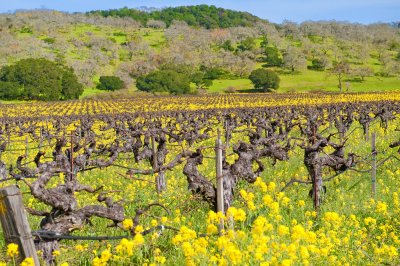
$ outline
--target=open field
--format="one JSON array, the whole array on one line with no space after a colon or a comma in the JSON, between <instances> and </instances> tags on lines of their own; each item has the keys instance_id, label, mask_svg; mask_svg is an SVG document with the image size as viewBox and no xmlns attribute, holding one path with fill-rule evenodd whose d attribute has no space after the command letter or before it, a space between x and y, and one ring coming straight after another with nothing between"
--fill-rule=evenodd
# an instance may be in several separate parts
<instances>
[{"instance_id":1,"label":"open field","mask_svg":"<svg viewBox=\"0 0 400 266\"><path fill-rule=\"evenodd\" d=\"M284 93L291 92L289 93L302 92L338 92L337 81L334 76L330 76L323 72L321 72L306 70L299 74L286 74L280 76L281 80L280 88L278 89L278 93ZM400 79L397 77L386 78L380 77L367 77L364 82L358 81L345 81L344 90L350 92L368 92L391 91L396 91L400 90ZM215 80L212 86L207 91L210 93L224 93L227 88L231 87L237 90L235 91L241 93L248 91L249 92L254 91L254 86L249 79L235 79L231 80Z\"/></svg>"},{"instance_id":2,"label":"open field","mask_svg":"<svg viewBox=\"0 0 400 266\"><path fill-rule=\"evenodd\" d=\"M1 145L1 166L11 180L0 182L0 187L19 183L25 207L52 218L44 220L39 216L27 214L33 231L42 229L70 236L120 236L127 239L99 241L79 240L45 240L50 250L38 252L57 265L306 265L356 265L399 264L399 238L399 165L396 143L400 137L397 129L400 110L398 92L370 94L246 94L235 95L133 98L114 100L95 100L4 105L0 107ZM225 215L215 212L216 163L214 149L218 131L222 132L223 156L224 207L230 207ZM377 169L376 191L372 195L370 170L373 162L370 137L367 141L365 133L376 133ZM12 265L17 257L0 237L0 264ZM158 194L155 184L164 176L166 188ZM225 228L219 235L218 226L222 218ZM321 166L321 172L310 170Z\"/></svg>"},{"instance_id":3,"label":"open field","mask_svg":"<svg viewBox=\"0 0 400 266\"><path fill-rule=\"evenodd\" d=\"M339 90L336 78L324 72L306 70L300 74L290 75L292 74L281 75L281 85L279 91L288 92L305 92L309 91L332 92L338 92ZM384 77L368 77L363 81L353 80L349 79L344 81L343 90L351 92L373 92L382 91L399 90L400 86L400 79L397 77L382 78Z\"/></svg>"}]
</instances>

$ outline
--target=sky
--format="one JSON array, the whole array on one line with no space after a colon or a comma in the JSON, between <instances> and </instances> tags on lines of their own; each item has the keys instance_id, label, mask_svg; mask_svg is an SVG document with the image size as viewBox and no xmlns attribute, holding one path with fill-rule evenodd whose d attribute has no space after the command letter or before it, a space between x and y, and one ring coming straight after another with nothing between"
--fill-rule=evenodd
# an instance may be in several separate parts
<instances>
[{"instance_id":1,"label":"sky","mask_svg":"<svg viewBox=\"0 0 400 266\"><path fill-rule=\"evenodd\" d=\"M0 13L8 12L12 12L18 9L39 9L43 8L69 12L82 12L101 9L111 9L120 8L125 6L131 8L143 6L162 8L160 7L206 4L236 10L249 12L255 15L273 22L280 23L284 20L289 20L295 22L301 22L309 20L332 20L354 22L368 24L378 22L391 22L400 21L400 0L247 0L243 1L235 0L209 0L205 1L193 0L172 0L168 1L156 0L0 0Z\"/></svg>"}]
</instances>

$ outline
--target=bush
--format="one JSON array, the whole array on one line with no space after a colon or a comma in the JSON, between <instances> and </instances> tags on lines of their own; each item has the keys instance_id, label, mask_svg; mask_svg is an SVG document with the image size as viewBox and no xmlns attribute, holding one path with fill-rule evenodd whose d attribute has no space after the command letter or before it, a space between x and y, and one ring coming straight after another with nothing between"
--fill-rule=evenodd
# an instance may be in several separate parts
<instances>
[{"instance_id":1,"label":"bush","mask_svg":"<svg viewBox=\"0 0 400 266\"><path fill-rule=\"evenodd\" d=\"M18 93L15 92L10 89L3 90L1 98L6 99L46 100L74 99L78 98L83 92L83 86L78 82L77 78L72 69L43 58L37 59L30 58L18 61L15 65L9 66L5 66L0 69L0 81L5 82L1 85L10 88L10 87L14 88L19 86Z\"/></svg>"},{"instance_id":2,"label":"bush","mask_svg":"<svg viewBox=\"0 0 400 266\"><path fill-rule=\"evenodd\" d=\"M21 96L21 91L22 89L21 85L16 82L6 82L0 81L0 99L10 100L15 99L19 99Z\"/></svg>"},{"instance_id":3,"label":"bush","mask_svg":"<svg viewBox=\"0 0 400 266\"><path fill-rule=\"evenodd\" d=\"M204 77L207 79L211 80L229 78L230 73L224 69L219 67L207 67L203 65L201 66L200 67L200 71L201 71L205 73Z\"/></svg>"},{"instance_id":4,"label":"bush","mask_svg":"<svg viewBox=\"0 0 400 266\"><path fill-rule=\"evenodd\" d=\"M125 86L124 82L118 77L114 76L101 76L99 80L100 83L97 86L98 89L103 90L113 91L123 89Z\"/></svg>"},{"instance_id":5,"label":"bush","mask_svg":"<svg viewBox=\"0 0 400 266\"><path fill-rule=\"evenodd\" d=\"M157 70L145 76L139 77L136 82L137 88L142 91L151 92L155 93L156 92L166 92L174 94L183 94L191 92L190 87L190 80L188 76L184 74L177 72L173 70Z\"/></svg>"},{"instance_id":6,"label":"bush","mask_svg":"<svg viewBox=\"0 0 400 266\"><path fill-rule=\"evenodd\" d=\"M319 59L317 58L312 60L312 66L310 68L317 71L324 71L325 69L325 65L322 59Z\"/></svg>"},{"instance_id":7,"label":"bush","mask_svg":"<svg viewBox=\"0 0 400 266\"><path fill-rule=\"evenodd\" d=\"M271 47L267 46L269 47L265 47L264 53L265 57L263 58L263 62L266 62L266 66L275 66L280 67L283 63L279 53L279 50L275 47Z\"/></svg>"},{"instance_id":8,"label":"bush","mask_svg":"<svg viewBox=\"0 0 400 266\"><path fill-rule=\"evenodd\" d=\"M267 92L278 89L279 87L280 79L278 75L273 71L268 69L257 69L253 71L252 71L249 77L256 89L261 89L265 92Z\"/></svg>"},{"instance_id":9,"label":"bush","mask_svg":"<svg viewBox=\"0 0 400 266\"><path fill-rule=\"evenodd\" d=\"M331 65L331 63L327 56L323 56L319 58L314 58L312 61L312 65L307 67L309 69L317 71L323 71L330 67Z\"/></svg>"}]
</instances>

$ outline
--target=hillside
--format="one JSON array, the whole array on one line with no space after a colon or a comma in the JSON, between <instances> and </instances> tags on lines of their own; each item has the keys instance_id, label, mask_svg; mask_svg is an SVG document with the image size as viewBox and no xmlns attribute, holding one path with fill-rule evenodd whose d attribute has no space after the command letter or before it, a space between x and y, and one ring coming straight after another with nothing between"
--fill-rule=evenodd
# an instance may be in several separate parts
<instances>
[{"instance_id":1,"label":"hillside","mask_svg":"<svg viewBox=\"0 0 400 266\"><path fill-rule=\"evenodd\" d=\"M110 97L109 93L105 94L95 88L101 75L114 75L120 77L125 83L128 89L112 93L112 97L136 93L135 79L158 69L173 69L189 75L199 72L206 73L214 82L206 91L211 92L250 92L254 89L247 75L256 68L269 68L277 72L281 79L279 92L317 91L338 91L338 77L334 67L343 62L346 66L341 78L342 89L354 92L393 90L400 88L400 29L386 24L363 25L331 21L321 22L306 22L299 24L287 22L278 25L263 21L246 13L230 11L202 5L193 7L170 8L152 12L135 11L125 8L113 11L97 11L90 14L69 14L56 11L40 10L0 15L0 66L12 64L23 58L46 58L66 65L73 68L79 80L86 87L82 97L93 95ZM128 16L121 17L124 11L128 12ZM129 12L138 16L136 21ZM205 25L206 20L210 22L209 26ZM207 16L214 18L208 20Z\"/></svg>"}]
</instances>

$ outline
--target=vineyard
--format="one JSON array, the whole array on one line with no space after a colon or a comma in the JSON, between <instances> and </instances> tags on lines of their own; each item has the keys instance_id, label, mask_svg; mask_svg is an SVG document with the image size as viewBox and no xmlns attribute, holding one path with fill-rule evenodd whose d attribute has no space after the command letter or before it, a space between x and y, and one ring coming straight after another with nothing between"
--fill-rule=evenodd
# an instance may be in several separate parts
<instances>
[{"instance_id":1,"label":"vineyard","mask_svg":"<svg viewBox=\"0 0 400 266\"><path fill-rule=\"evenodd\" d=\"M400 172L399 93L392 92L360 94L256 94L205 96L155 97L39 103L0 106L0 188L15 184L20 188L39 258L44 265L306 265L356 265L399 264L400 230L399 176ZM14 265L21 262L19 248L0 237L0 265ZM33 265L31 260L25 259L21 265ZM5 208L0 203L0 213Z\"/></svg>"}]
</instances>

